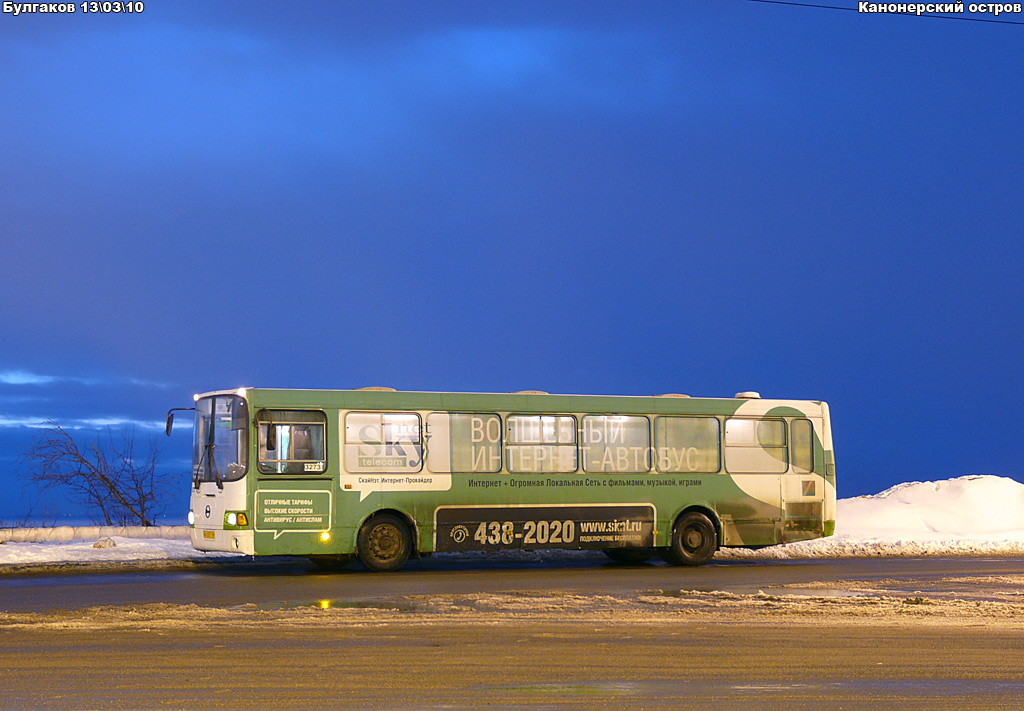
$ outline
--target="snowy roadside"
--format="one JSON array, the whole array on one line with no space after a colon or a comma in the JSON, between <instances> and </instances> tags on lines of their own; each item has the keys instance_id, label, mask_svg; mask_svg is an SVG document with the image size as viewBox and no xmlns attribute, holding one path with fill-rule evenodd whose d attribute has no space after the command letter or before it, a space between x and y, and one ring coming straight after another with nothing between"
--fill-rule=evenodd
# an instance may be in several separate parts
<instances>
[{"instance_id":1,"label":"snowy roadside","mask_svg":"<svg viewBox=\"0 0 1024 711\"><path fill-rule=\"evenodd\" d=\"M43 528L0 528L0 544L11 542L64 542L88 540L95 541L104 537L115 537L145 539L187 539L189 535L188 526L84 526L78 527L66 526Z\"/></svg>"},{"instance_id":2,"label":"snowy roadside","mask_svg":"<svg viewBox=\"0 0 1024 711\"><path fill-rule=\"evenodd\" d=\"M1024 485L1012 479L987 475L975 475L933 482L917 482L901 484L875 495L838 500L837 505L837 526L835 535L827 538L752 551L744 549L722 549L715 559L796 559L815 558L919 556L1024 556Z\"/></svg>"},{"instance_id":3,"label":"snowy roadside","mask_svg":"<svg viewBox=\"0 0 1024 711\"><path fill-rule=\"evenodd\" d=\"M755 550L722 549L715 560L756 559L770 560L824 558L904 556L1024 556L1024 485L1012 479L985 475L963 477L940 481L902 484L873 496L843 499L838 502L836 535L828 538ZM175 526L170 532L155 528L152 538L137 538L137 531L99 531L91 540L65 540L61 542L17 542L0 535L0 570L21 570L35 566L72 565L76 567L91 564L146 567L155 563L189 565L247 559L241 555L204 553L194 550L187 538L174 538L186 534L187 529ZM594 552L546 551L504 553L503 558L528 561L576 560L596 556Z\"/></svg>"},{"instance_id":4,"label":"snowy roadside","mask_svg":"<svg viewBox=\"0 0 1024 711\"><path fill-rule=\"evenodd\" d=\"M128 537L104 537L90 541L74 541L63 543L41 542L8 542L0 545L0 572L9 567L23 570L27 566L52 566L56 564L77 567L90 564L129 564L151 562L197 562L228 558L240 558L240 556L229 554L207 554L195 550L188 539L180 540L127 538Z\"/></svg>"}]
</instances>

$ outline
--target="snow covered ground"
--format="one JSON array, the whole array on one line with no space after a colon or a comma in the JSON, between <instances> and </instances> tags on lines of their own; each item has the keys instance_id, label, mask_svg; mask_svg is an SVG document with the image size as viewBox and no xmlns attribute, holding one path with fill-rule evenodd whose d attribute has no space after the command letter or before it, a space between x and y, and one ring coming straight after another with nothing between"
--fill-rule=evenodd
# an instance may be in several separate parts
<instances>
[{"instance_id":1,"label":"snow covered ground","mask_svg":"<svg viewBox=\"0 0 1024 711\"><path fill-rule=\"evenodd\" d=\"M836 534L829 538L750 551L742 549L724 549L717 554L718 559L791 559L833 557L980 555L1024 555L1024 485L1012 479L987 475L962 477L943 481L905 483L872 496L842 499L838 503ZM8 542L0 545L0 566L66 563L121 563L133 561L202 560L237 557L230 554L206 554L195 551L187 540L143 539L114 536L95 541L78 541L62 543L26 543ZM564 552L561 556L595 555L591 553ZM548 559L551 554L516 553L526 557L541 555Z\"/></svg>"},{"instance_id":2,"label":"snow covered ground","mask_svg":"<svg viewBox=\"0 0 1024 711\"><path fill-rule=\"evenodd\" d=\"M842 557L975 555L1024 555L1024 485L1012 479L987 475L978 475L933 482L917 482L901 484L875 495L838 500L837 505L837 525L835 535L828 538L752 551L740 549L725 549L716 554L721 558L753 558L784 559Z\"/></svg>"}]
</instances>

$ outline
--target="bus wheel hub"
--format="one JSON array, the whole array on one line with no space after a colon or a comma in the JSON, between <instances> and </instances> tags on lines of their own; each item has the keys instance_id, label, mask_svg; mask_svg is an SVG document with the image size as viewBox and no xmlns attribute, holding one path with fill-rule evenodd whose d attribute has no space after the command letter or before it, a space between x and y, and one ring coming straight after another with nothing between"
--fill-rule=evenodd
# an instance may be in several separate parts
<instances>
[{"instance_id":1,"label":"bus wheel hub","mask_svg":"<svg viewBox=\"0 0 1024 711\"><path fill-rule=\"evenodd\" d=\"M397 532L392 527L385 525L381 525L374 528L370 536L370 546L375 555L382 557L388 557L394 554L400 545L400 537Z\"/></svg>"},{"instance_id":2,"label":"bus wheel hub","mask_svg":"<svg viewBox=\"0 0 1024 711\"><path fill-rule=\"evenodd\" d=\"M690 527L684 534L684 543L687 548L691 550L695 550L701 547L703 542L703 537L700 531Z\"/></svg>"}]
</instances>

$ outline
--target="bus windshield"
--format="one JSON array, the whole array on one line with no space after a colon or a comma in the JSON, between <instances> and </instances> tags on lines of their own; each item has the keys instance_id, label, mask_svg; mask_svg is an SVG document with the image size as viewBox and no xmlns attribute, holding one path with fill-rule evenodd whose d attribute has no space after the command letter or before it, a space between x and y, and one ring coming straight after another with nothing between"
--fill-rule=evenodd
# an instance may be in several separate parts
<instances>
[{"instance_id":1,"label":"bus windshield","mask_svg":"<svg viewBox=\"0 0 1024 711\"><path fill-rule=\"evenodd\" d=\"M247 471L248 434L248 408L245 400L235 395L216 395L199 399L196 404L193 462L193 483L196 488L203 482L223 482L241 479Z\"/></svg>"}]
</instances>

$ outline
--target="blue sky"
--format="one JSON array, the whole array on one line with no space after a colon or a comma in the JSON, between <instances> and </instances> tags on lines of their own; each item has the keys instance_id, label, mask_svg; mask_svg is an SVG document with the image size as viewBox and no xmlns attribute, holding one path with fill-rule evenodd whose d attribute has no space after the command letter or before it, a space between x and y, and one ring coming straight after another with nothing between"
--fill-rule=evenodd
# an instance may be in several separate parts
<instances>
[{"instance_id":1,"label":"blue sky","mask_svg":"<svg viewBox=\"0 0 1024 711\"><path fill-rule=\"evenodd\" d=\"M0 504L0 520L16 519L24 507L15 461L47 418L90 433L132 422L148 438L169 407L190 405L193 392L242 386L349 388L376 384L418 390L728 395L750 389L771 397L826 399L832 405L841 497L875 492L899 482L988 472L1024 480L1024 432L1000 405L1023 391L1022 202L1023 27L722 0L712 3L329 3L147 2L141 15L0 16L0 481L10 493ZM162 443L164 464L181 470L180 509L186 500L189 440L183 431Z\"/></svg>"}]
</instances>

